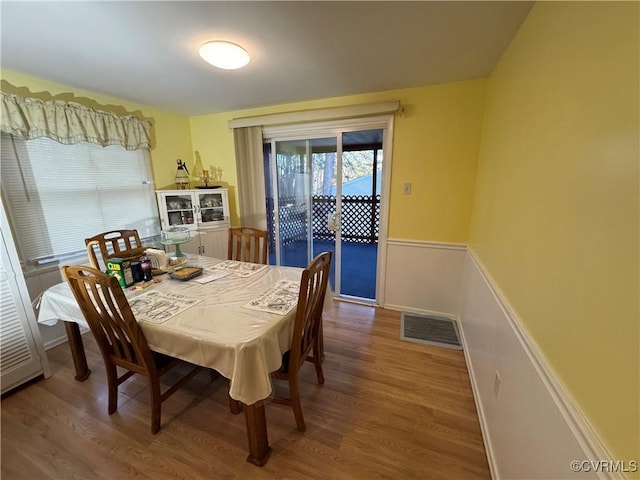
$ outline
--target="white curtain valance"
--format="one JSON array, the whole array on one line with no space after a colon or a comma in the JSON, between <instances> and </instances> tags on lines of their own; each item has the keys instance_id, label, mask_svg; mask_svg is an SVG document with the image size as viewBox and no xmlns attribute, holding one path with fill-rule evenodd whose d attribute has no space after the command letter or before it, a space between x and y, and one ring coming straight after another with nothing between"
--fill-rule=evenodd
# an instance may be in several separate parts
<instances>
[{"instance_id":1,"label":"white curtain valance","mask_svg":"<svg viewBox=\"0 0 640 480\"><path fill-rule=\"evenodd\" d=\"M252 126L269 126L287 124L295 124L307 122L316 122L388 114L397 112L402 110L401 103L397 100L383 102L351 105L346 106L279 113L257 116L233 119L228 122L230 129Z\"/></svg>"},{"instance_id":2,"label":"white curtain valance","mask_svg":"<svg viewBox=\"0 0 640 480\"><path fill-rule=\"evenodd\" d=\"M2 97L1 108L1 131L27 140L46 137L66 145L87 142L103 146L113 145L122 145L126 150L151 149L151 122L129 115L123 116L97 110L76 103L59 100L45 101L33 98L24 98L11 94L0 92Z\"/></svg>"}]
</instances>

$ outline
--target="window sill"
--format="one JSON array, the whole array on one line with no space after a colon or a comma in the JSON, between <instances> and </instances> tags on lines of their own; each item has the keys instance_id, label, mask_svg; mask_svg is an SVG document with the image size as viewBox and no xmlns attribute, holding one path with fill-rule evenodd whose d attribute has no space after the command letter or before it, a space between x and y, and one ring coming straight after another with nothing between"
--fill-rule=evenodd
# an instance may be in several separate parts
<instances>
[{"instance_id":1,"label":"window sill","mask_svg":"<svg viewBox=\"0 0 640 480\"><path fill-rule=\"evenodd\" d=\"M49 264L36 266L32 265L22 267L24 276L25 278L29 278L53 272L58 271L64 266L69 265L88 265L89 261L87 256L83 254L74 257L70 257L61 262L54 262Z\"/></svg>"}]
</instances>

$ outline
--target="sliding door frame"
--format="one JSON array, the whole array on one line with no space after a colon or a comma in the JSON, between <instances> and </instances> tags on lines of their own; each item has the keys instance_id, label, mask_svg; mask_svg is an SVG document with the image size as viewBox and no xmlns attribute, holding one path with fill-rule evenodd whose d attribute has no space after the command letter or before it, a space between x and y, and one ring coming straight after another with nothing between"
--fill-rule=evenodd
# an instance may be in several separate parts
<instances>
[{"instance_id":1,"label":"sliding door frame","mask_svg":"<svg viewBox=\"0 0 640 480\"><path fill-rule=\"evenodd\" d=\"M263 142L270 142L272 147L272 155L275 155L275 142L293 140L321 138L334 136L338 138L338 146L340 151L338 157L339 166L337 182L341 182L342 142L342 134L355 131L370 130L383 130L383 154L380 217L380 227L378 243L376 286L376 295L373 303L384 306L387 248L389 203L392 160L394 117L393 113L377 116L336 120L308 123L301 123L263 127ZM341 200L337 198L337 211L341 213ZM279 236L279 228L277 224L275 233ZM272 164L272 174L275 164L275 160ZM335 290L339 291L338 283ZM272 176L272 183L276 177ZM337 237L336 242L341 240ZM279 208L276 203L275 208ZM354 300L342 298L344 300Z\"/></svg>"}]
</instances>

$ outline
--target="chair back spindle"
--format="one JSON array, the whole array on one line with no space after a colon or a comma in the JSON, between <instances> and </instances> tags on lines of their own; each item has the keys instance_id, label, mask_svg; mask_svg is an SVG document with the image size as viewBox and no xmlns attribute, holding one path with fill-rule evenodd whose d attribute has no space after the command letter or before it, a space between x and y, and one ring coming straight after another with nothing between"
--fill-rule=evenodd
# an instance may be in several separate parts
<instances>
[{"instance_id":1,"label":"chair back spindle","mask_svg":"<svg viewBox=\"0 0 640 480\"><path fill-rule=\"evenodd\" d=\"M146 248L142 244L139 234L137 230L112 230L114 231L104 232L84 240L91 266L99 270L106 270L106 263L109 258L119 257L120 258L139 258ZM100 266L98 256L103 260L104 268Z\"/></svg>"},{"instance_id":2,"label":"chair back spindle","mask_svg":"<svg viewBox=\"0 0 640 480\"><path fill-rule=\"evenodd\" d=\"M318 339L326 290L328 282L331 257L331 252L325 252L318 255L303 272L300 289L293 335L290 361L297 361L297 369L303 364Z\"/></svg>"},{"instance_id":3,"label":"chair back spindle","mask_svg":"<svg viewBox=\"0 0 640 480\"><path fill-rule=\"evenodd\" d=\"M151 353L145 337L137 322L117 279L94 269L86 267L64 267L63 272L103 355L108 357L117 365L140 373L155 369Z\"/></svg>"},{"instance_id":4,"label":"chair back spindle","mask_svg":"<svg viewBox=\"0 0 640 480\"><path fill-rule=\"evenodd\" d=\"M228 246L228 259L232 260L262 264L268 264L267 244L268 240L268 231L245 227L233 227L229 229Z\"/></svg>"}]
</instances>

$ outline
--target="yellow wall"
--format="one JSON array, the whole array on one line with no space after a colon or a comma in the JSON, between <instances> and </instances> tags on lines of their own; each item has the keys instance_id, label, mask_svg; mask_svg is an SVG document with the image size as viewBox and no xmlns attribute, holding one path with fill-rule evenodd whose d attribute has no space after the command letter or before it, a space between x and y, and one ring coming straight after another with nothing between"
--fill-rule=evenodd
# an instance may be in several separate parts
<instances>
[{"instance_id":1,"label":"yellow wall","mask_svg":"<svg viewBox=\"0 0 640 480\"><path fill-rule=\"evenodd\" d=\"M1 70L0 75L2 79L1 88L3 92L15 94L25 97L39 98L45 100L58 99L75 102L94 108L119 114L132 114L151 121L153 125L153 146L151 150L151 158L156 188L173 187L176 168L176 159L180 158L185 159L192 157L191 141L188 117L91 92L43 80L30 76L6 70Z\"/></svg>"},{"instance_id":2,"label":"yellow wall","mask_svg":"<svg viewBox=\"0 0 640 480\"><path fill-rule=\"evenodd\" d=\"M599 2L539 2L535 6L489 80L470 237L470 245L614 455L619 460L640 460L640 433L639 188L639 4Z\"/></svg>"},{"instance_id":3,"label":"yellow wall","mask_svg":"<svg viewBox=\"0 0 640 480\"><path fill-rule=\"evenodd\" d=\"M483 112L485 80L475 80L455 83L311 101L254 109L199 116L190 118L193 147L201 155L203 165L220 165L224 171L223 180L229 184L234 192L237 184L232 130L228 129L228 121L234 118L391 100L400 100L405 112L396 115L391 183L389 230L389 237L395 238L463 243L467 241L477 157ZM402 195L402 189L404 182L412 182L412 195ZM237 211L233 211L232 222L238 223Z\"/></svg>"},{"instance_id":4,"label":"yellow wall","mask_svg":"<svg viewBox=\"0 0 640 480\"><path fill-rule=\"evenodd\" d=\"M15 72L2 70L2 91L48 100L54 97L121 114L133 114L153 121L154 142L151 157L156 188L172 188L178 158L184 159L192 171L198 153L205 168L214 165L223 168L223 181L230 190L231 223L238 224L235 157L232 131L228 128L228 121L233 118L399 99L404 107L404 113L396 115L390 202L389 237L395 238L450 242L467 242L468 231L484 98L485 80L479 80L326 99L192 117L188 117L40 79ZM412 182L412 195L402 195L402 187L405 182Z\"/></svg>"}]
</instances>

